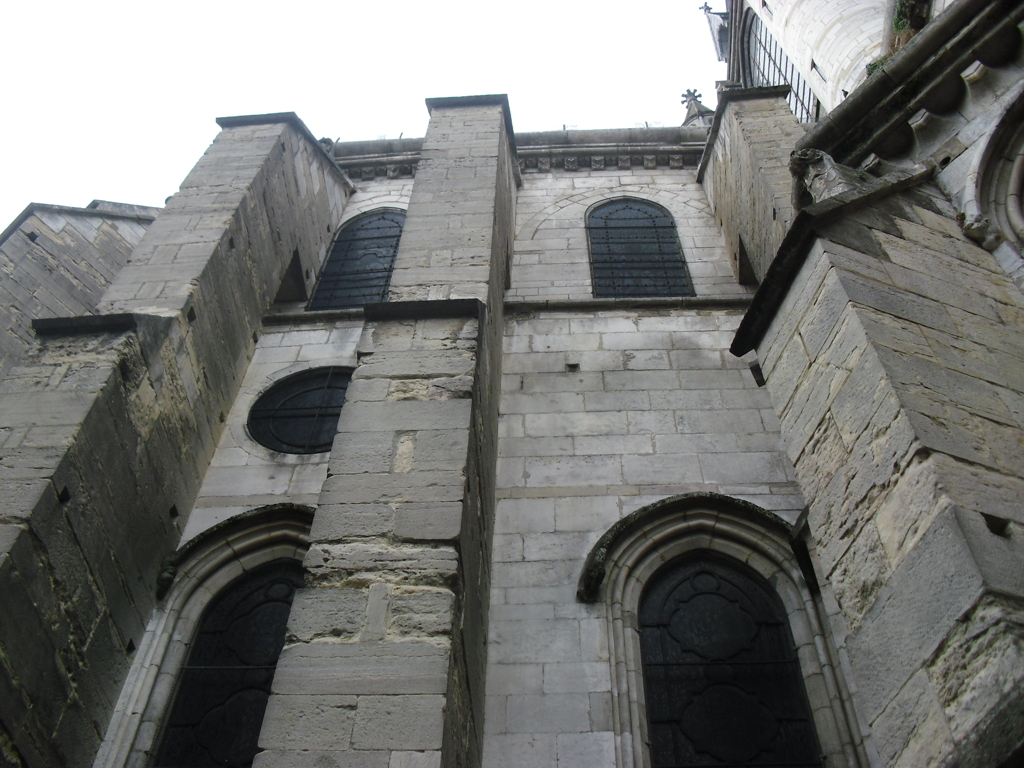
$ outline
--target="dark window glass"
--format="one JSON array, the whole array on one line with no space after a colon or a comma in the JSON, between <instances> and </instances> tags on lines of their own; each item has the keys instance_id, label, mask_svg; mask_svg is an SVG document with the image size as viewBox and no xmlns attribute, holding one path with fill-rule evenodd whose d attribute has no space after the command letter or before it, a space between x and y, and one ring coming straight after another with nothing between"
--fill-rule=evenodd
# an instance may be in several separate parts
<instances>
[{"instance_id":1,"label":"dark window glass","mask_svg":"<svg viewBox=\"0 0 1024 768\"><path fill-rule=\"evenodd\" d=\"M658 206L638 200L622 199L603 204L591 211L588 222L594 296L604 298L627 297L662 297L693 296L693 291L673 220L670 214Z\"/></svg>"},{"instance_id":2,"label":"dark window glass","mask_svg":"<svg viewBox=\"0 0 1024 768\"><path fill-rule=\"evenodd\" d=\"M641 651L653 768L674 768L678 766L821 766L820 755L797 657L783 606L767 583L758 575L738 563L734 565L708 552L674 561L655 574L644 590L640 611Z\"/></svg>"},{"instance_id":3,"label":"dark window glass","mask_svg":"<svg viewBox=\"0 0 1024 768\"><path fill-rule=\"evenodd\" d=\"M405 219L405 212L393 209L379 209L355 219L340 230L322 270L307 310L359 308L365 304L386 301L392 271Z\"/></svg>"},{"instance_id":4,"label":"dark window glass","mask_svg":"<svg viewBox=\"0 0 1024 768\"><path fill-rule=\"evenodd\" d=\"M821 105L811 89L758 16L748 9L744 19L744 50L743 73L745 87L762 87L788 84L792 87L788 99L793 112L801 122L817 122L821 115Z\"/></svg>"},{"instance_id":5,"label":"dark window glass","mask_svg":"<svg viewBox=\"0 0 1024 768\"><path fill-rule=\"evenodd\" d=\"M337 424L351 375L348 369L333 367L312 369L286 378L275 384L258 398L249 414L247 426L252 438L266 447L279 452L298 454L315 453L330 450L337 430Z\"/></svg>"},{"instance_id":6,"label":"dark window glass","mask_svg":"<svg viewBox=\"0 0 1024 768\"><path fill-rule=\"evenodd\" d=\"M284 643L288 614L295 590L303 584L302 563L292 559L280 559L255 568L223 589L204 611L181 673L160 746L153 763L154 768L243 768L251 765L258 750L257 742L277 662Z\"/></svg>"}]
</instances>

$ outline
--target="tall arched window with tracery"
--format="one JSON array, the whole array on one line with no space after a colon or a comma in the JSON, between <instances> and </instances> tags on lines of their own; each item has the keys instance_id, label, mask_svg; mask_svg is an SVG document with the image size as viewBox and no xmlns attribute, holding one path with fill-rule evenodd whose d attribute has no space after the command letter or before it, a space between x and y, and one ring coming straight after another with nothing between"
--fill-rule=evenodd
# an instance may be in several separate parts
<instances>
[{"instance_id":1,"label":"tall arched window with tracery","mask_svg":"<svg viewBox=\"0 0 1024 768\"><path fill-rule=\"evenodd\" d=\"M367 213L351 221L340 230L322 269L307 310L318 310L360 308L366 304L386 301L393 267L405 219L405 212L397 209L381 208Z\"/></svg>"},{"instance_id":2,"label":"tall arched window with tracery","mask_svg":"<svg viewBox=\"0 0 1024 768\"><path fill-rule=\"evenodd\" d=\"M624 198L603 203L590 210L587 219L587 229L590 247L593 290L596 298L674 297L695 295L681 248L674 220L669 212L657 205L643 200Z\"/></svg>"},{"instance_id":3,"label":"tall arched window with tracery","mask_svg":"<svg viewBox=\"0 0 1024 768\"><path fill-rule=\"evenodd\" d=\"M617 768L660 768L726 766L871 766L827 623L821 623L824 609L811 562L805 563L811 582L806 581L803 566L794 549L789 522L751 503L714 493L690 493L657 501L620 519L591 548L580 575L577 599L604 607L611 665L611 706Z\"/></svg>"},{"instance_id":4,"label":"tall arched window with tracery","mask_svg":"<svg viewBox=\"0 0 1024 768\"><path fill-rule=\"evenodd\" d=\"M278 659L284 644L287 620L295 590L303 585L303 569L299 560L284 558L266 563L238 578L222 590L205 609L190 645L187 661L179 673L177 687L153 764L154 768L249 768L258 751L258 739Z\"/></svg>"},{"instance_id":5,"label":"tall arched window with tracery","mask_svg":"<svg viewBox=\"0 0 1024 768\"><path fill-rule=\"evenodd\" d=\"M640 601L639 627L652 768L674 768L678 766L738 766L757 765L822 766L803 679L784 608L771 587L753 570L707 550L698 550L663 567L649 580Z\"/></svg>"}]
</instances>

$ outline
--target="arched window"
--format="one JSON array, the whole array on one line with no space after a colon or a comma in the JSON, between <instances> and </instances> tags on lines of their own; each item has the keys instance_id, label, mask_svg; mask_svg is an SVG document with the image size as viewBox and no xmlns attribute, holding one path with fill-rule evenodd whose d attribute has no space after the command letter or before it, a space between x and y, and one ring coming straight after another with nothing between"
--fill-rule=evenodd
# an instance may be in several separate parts
<instances>
[{"instance_id":1,"label":"arched window","mask_svg":"<svg viewBox=\"0 0 1024 768\"><path fill-rule=\"evenodd\" d=\"M294 590L302 584L302 561L307 549L314 508L289 504L275 504L248 511L216 525L184 543L168 562L158 582L158 605L139 644L93 768L123 768L128 765L176 768L183 766L247 766L253 759L270 683L285 636L285 624Z\"/></svg>"},{"instance_id":2,"label":"arched window","mask_svg":"<svg viewBox=\"0 0 1024 768\"><path fill-rule=\"evenodd\" d=\"M743 46L742 69L744 87L760 87L784 85L791 85L788 102L800 122L817 122L821 116L821 105L814 93L756 13L748 8L743 20Z\"/></svg>"},{"instance_id":3,"label":"arched window","mask_svg":"<svg viewBox=\"0 0 1024 768\"><path fill-rule=\"evenodd\" d=\"M665 566L650 579L640 600L639 627L652 768L698 765L752 765L821 766L820 753L786 613L774 591L758 574L740 564L703 549Z\"/></svg>"},{"instance_id":4,"label":"arched window","mask_svg":"<svg viewBox=\"0 0 1024 768\"><path fill-rule=\"evenodd\" d=\"M610 528L591 548L579 579L577 598L582 602L602 605L607 623L612 672L611 691L617 767L624 768L762 765L809 766L833 765L866 766L870 764L827 626L821 623L822 607L817 583L806 581L785 520L751 503L714 493L694 493L668 498L631 513Z\"/></svg>"},{"instance_id":5,"label":"arched window","mask_svg":"<svg viewBox=\"0 0 1024 768\"><path fill-rule=\"evenodd\" d=\"M187 661L180 671L175 695L153 763L154 768L248 768L258 751L258 739L279 655L283 647L288 616L295 590L302 586L303 572L300 561L286 558L269 562L250 571L224 588L206 608L190 645Z\"/></svg>"},{"instance_id":6,"label":"arched window","mask_svg":"<svg viewBox=\"0 0 1024 768\"><path fill-rule=\"evenodd\" d=\"M660 297L692 296L694 293L671 214L655 204L635 199L618 199L599 205L590 211L587 222L594 296L601 298Z\"/></svg>"},{"instance_id":7,"label":"arched window","mask_svg":"<svg viewBox=\"0 0 1024 768\"><path fill-rule=\"evenodd\" d=\"M365 304L386 301L392 270L405 220L405 212L397 209L377 209L354 219L340 230L318 278L317 284L307 309L312 310L359 308Z\"/></svg>"},{"instance_id":8,"label":"arched window","mask_svg":"<svg viewBox=\"0 0 1024 768\"><path fill-rule=\"evenodd\" d=\"M272 450L292 454L318 453L330 450L337 430L337 425L351 375L350 369L337 367L320 367L301 372L278 381L259 397L251 409L247 422L248 433L255 441Z\"/></svg>"}]
</instances>

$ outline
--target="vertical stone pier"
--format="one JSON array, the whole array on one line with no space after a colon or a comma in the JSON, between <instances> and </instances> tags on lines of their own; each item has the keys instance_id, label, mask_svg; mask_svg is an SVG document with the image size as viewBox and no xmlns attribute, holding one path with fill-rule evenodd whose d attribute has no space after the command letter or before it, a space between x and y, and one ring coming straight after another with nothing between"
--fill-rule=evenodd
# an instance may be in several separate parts
<instances>
[{"instance_id":1,"label":"vertical stone pier","mask_svg":"<svg viewBox=\"0 0 1024 768\"><path fill-rule=\"evenodd\" d=\"M992 256L962 236L953 209L936 186L925 183L880 199L854 200L841 216L821 218L821 203L801 213L812 244L783 296L759 294L763 307L775 302L758 334L755 323L740 331L734 353L746 352L755 338L758 357L781 422L781 430L809 508L808 523L815 562L831 603L833 636L846 663L858 714L871 733L869 744L884 765L998 765L1024 726L1024 548L1020 499L1024 491L1024 377L1018 364L1023 354L1024 300Z\"/></svg>"},{"instance_id":2,"label":"vertical stone pier","mask_svg":"<svg viewBox=\"0 0 1024 768\"><path fill-rule=\"evenodd\" d=\"M516 167L507 100L504 95L428 100L431 117L391 283L390 302L366 306L367 319L311 535L306 588L297 595L262 732L257 767L319 765L400 768L479 765L483 719L483 683L494 495L494 470L503 291L513 231Z\"/></svg>"}]
</instances>

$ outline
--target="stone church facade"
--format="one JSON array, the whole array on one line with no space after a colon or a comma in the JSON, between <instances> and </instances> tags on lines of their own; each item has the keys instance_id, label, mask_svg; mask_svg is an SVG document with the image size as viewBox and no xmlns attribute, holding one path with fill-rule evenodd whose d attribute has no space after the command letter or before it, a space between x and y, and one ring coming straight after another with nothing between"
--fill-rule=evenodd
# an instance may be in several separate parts
<instances>
[{"instance_id":1,"label":"stone church facade","mask_svg":"<svg viewBox=\"0 0 1024 768\"><path fill-rule=\"evenodd\" d=\"M429 99L425 138L342 143L316 139L293 113L220 118L221 133L163 209L96 201L83 209L33 204L0 236L4 322L0 345L0 764L20 768L252 765L260 768L761 765L873 767L1024 765L1024 212L1024 3L1004 1L729 0L726 12L705 10L719 55L730 63L713 115L692 95L683 127L517 134L504 95Z\"/></svg>"}]
</instances>

